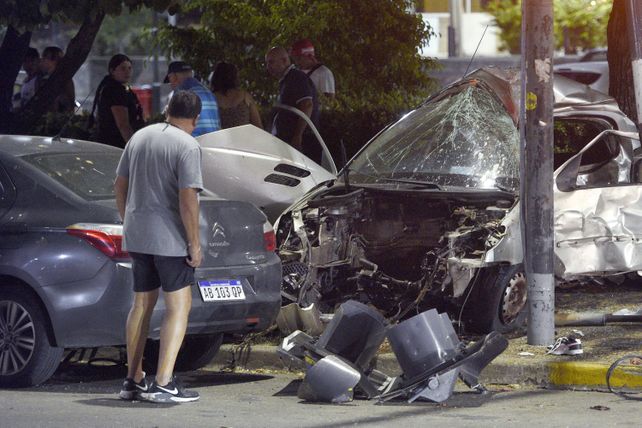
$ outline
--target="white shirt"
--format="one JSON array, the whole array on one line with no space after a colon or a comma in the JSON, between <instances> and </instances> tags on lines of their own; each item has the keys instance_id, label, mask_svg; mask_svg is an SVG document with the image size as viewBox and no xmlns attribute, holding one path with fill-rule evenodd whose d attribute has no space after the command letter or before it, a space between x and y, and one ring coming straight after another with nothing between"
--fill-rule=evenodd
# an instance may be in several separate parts
<instances>
[{"instance_id":1,"label":"white shirt","mask_svg":"<svg viewBox=\"0 0 642 428\"><path fill-rule=\"evenodd\" d=\"M333 74L329 68L324 65L321 65L312 72L309 76L313 82L316 88L319 93L324 93L335 94L335 80ZM301 70L307 74L308 74L310 70Z\"/></svg>"}]
</instances>

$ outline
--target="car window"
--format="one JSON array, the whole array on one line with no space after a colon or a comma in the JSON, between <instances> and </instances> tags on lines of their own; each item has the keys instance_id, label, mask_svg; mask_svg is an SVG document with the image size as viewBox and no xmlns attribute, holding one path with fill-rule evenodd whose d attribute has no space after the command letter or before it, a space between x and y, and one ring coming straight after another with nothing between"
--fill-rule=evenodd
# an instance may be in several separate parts
<instances>
[{"instance_id":1,"label":"car window","mask_svg":"<svg viewBox=\"0 0 642 428\"><path fill-rule=\"evenodd\" d=\"M602 119L590 118L556 118L554 124L554 169L556 169L573 156L575 155L601 132L612 127L608 121ZM599 158L604 159L602 152L598 147L594 147L587 150L592 153L585 153L582 159Z\"/></svg>"},{"instance_id":2,"label":"car window","mask_svg":"<svg viewBox=\"0 0 642 428\"><path fill-rule=\"evenodd\" d=\"M560 171L556 180L559 190L566 191L593 188L601 188L634 184L636 180L633 146L636 145L631 138L611 133L605 133L585 151L575 158Z\"/></svg>"},{"instance_id":3,"label":"car window","mask_svg":"<svg viewBox=\"0 0 642 428\"><path fill-rule=\"evenodd\" d=\"M89 200L114 199L113 187L116 176L116 170L120 157L120 153L92 152L84 153L57 153L32 155L21 158L42 171L55 180L83 198Z\"/></svg>"},{"instance_id":4,"label":"car window","mask_svg":"<svg viewBox=\"0 0 642 428\"><path fill-rule=\"evenodd\" d=\"M1 165L0 166L0 216L8 209L11 207L15 199L15 188L9 177Z\"/></svg>"}]
</instances>

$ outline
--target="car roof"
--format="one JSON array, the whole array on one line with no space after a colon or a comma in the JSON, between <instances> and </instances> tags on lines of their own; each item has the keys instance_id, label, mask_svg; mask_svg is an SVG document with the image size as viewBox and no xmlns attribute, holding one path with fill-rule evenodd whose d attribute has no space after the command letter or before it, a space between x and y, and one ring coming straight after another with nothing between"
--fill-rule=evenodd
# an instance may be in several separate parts
<instances>
[{"instance_id":1,"label":"car roof","mask_svg":"<svg viewBox=\"0 0 642 428\"><path fill-rule=\"evenodd\" d=\"M122 149L103 144L76 139L66 138L59 138L39 136L15 135L0 135L0 152L15 157L19 157L38 154L49 153L67 153L90 152L107 152L120 153Z\"/></svg>"},{"instance_id":2,"label":"car roof","mask_svg":"<svg viewBox=\"0 0 642 428\"><path fill-rule=\"evenodd\" d=\"M607 105L611 105L617 109L617 103L611 96L595 90L586 85L565 77L556 75L553 80L553 84L555 108L571 105L582 106L584 107L594 105L602 108ZM501 92L506 92L510 90L515 106L519 106L519 98L521 94L521 82L519 70L511 69L506 70L492 67L486 67L474 71L465 76L465 80L477 79L487 81L498 93L498 88L501 87Z\"/></svg>"}]
</instances>

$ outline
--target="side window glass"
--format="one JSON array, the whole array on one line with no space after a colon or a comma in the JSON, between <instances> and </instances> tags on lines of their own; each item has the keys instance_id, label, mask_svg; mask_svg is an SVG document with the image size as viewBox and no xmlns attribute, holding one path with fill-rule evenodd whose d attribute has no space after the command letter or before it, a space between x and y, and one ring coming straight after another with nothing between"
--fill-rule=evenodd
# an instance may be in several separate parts
<instances>
[{"instance_id":1,"label":"side window glass","mask_svg":"<svg viewBox=\"0 0 642 428\"><path fill-rule=\"evenodd\" d=\"M11 207L15 199L15 189L13 184L3 168L3 167L0 163L0 217L4 212L4 211Z\"/></svg>"},{"instance_id":2,"label":"side window glass","mask_svg":"<svg viewBox=\"0 0 642 428\"><path fill-rule=\"evenodd\" d=\"M601 132L612 127L607 121L599 119L573 118L561 118L554 121L554 170L558 168L565 162L580 151L583 147L596 137Z\"/></svg>"},{"instance_id":3,"label":"side window glass","mask_svg":"<svg viewBox=\"0 0 642 428\"><path fill-rule=\"evenodd\" d=\"M591 188L599 188L629 185L638 182L638 168L642 174L642 158L639 163L635 155L634 149L640 146L639 140L616 134L614 131L607 131L601 135L578 155L571 160L557 176L556 180L557 186L561 191L570 191Z\"/></svg>"}]
</instances>

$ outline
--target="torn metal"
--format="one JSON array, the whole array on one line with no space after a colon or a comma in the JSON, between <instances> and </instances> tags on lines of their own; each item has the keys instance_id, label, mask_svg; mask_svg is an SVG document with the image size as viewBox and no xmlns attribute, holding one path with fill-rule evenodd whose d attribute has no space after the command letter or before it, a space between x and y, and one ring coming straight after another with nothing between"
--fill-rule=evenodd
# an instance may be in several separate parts
<instances>
[{"instance_id":1,"label":"torn metal","mask_svg":"<svg viewBox=\"0 0 642 428\"><path fill-rule=\"evenodd\" d=\"M503 336L494 332L467 347L461 343L455 332L448 316L433 309L419 314L393 326L389 325L377 311L356 301L348 301L341 305L326 329L317 339L297 330L285 339L277 351L288 365L297 364L306 368L306 374L297 395L304 400L340 403L352 400L355 395L365 398L386 401L401 396L409 402L421 399L442 403L452 395L457 377L479 393L485 391L478 381L480 372L498 355L506 349L508 342ZM386 336L389 341L403 373L392 377L373 368L373 358Z\"/></svg>"},{"instance_id":2,"label":"torn metal","mask_svg":"<svg viewBox=\"0 0 642 428\"><path fill-rule=\"evenodd\" d=\"M525 320L526 284L522 268L522 244L519 213L518 73L479 69L436 95L376 136L353 158L334 182L312 190L285 212L276 223L278 250L284 269L282 292L285 301L305 308L313 304L323 313L332 312L337 305L351 299L376 306L391 322L405 319L429 308L440 307L471 332L510 331L520 327ZM632 132L636 126L620 112L614 99L569 80L555 77L556 122L568 124L560 133L561 154L569 158L557 171L555 195L556 275L562 282L583 275L610 275L642 270L642 251L638 251L642 226L642 210L635 207L642 193L639 143L630 132L606 131L592 141L588 131L617 129Z\"/></svg>"}]
</instances>

